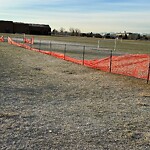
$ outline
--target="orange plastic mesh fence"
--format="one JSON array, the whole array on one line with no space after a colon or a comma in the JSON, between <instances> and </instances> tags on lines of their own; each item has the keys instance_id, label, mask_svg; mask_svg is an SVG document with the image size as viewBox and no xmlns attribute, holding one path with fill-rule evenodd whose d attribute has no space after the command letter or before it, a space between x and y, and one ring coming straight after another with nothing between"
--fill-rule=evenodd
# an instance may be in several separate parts
<instances>
[{"instance_id":1,"label":"orange plastic mesh fence","mask_svg":"<svg viewBox=\"0 0 150 150\"><path fill-rule=\"evenodd\" d=\"M0 42L4 42L4 36L1 36L0 38Z\"/></svg>"},{"instance_id":2,"label":"orange plastic mesh fence","mask_svg":"<svg viewBox=\"0 0 150 150\"><path fill-rule=\"evenodd\" d=\"M149 60L150 56L147 54L128 54L130 55L116 56L112 56L112 58L108 57L104 59L96 60L90 60L85 62L85 65L108 72L110 71L110 60L111 62L111 73L122 74L122 75L131 76L138 78L146 79L148 78Z\"/></svg>"},{"instance_id":3,"label":"orange plastic mesh fence","mask_svg":"<svg viewBox=\"0 0 150 150\"><path fill-rule=\"evenodd\" d=\"M33 44L34 44L34 38L33 37L30 39L24 38L24 43Z\"/></svg>"},{"instance_id":4,"label":"orange plastic mesh fence","mask_svg":"<svg viewBox=\"0 0 150 150\"><path fill-rule=\"evenodd\" d=\"M146 54L131 54L119 56L112 56L101 59L89 60L84 60L84 63L83 62L83 60L75 59L60 53L55 52L36 49L29 46L28 45L15 42L10 38L8 38L8 43L31 50L33 50L39 52L56 57L57 58L64 59L67 61L68 61L79 64L83 64L86 66L89 67L101 70L106 72L110 72L111 70L111 73L120 74L128 76L132 76L137 78L146 79L150 80L149 75L149 71L150 55Z\"/></svg>"}]
</instances>

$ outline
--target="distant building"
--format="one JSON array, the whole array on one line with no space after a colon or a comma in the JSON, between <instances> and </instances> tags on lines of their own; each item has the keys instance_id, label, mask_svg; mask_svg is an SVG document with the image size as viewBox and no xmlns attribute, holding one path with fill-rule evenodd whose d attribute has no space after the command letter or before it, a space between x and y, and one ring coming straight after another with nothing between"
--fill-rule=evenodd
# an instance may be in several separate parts
<instances>
[{"instance_id":1,"label":"distant building","mask_svg":"<svg viewBox=\"0 0 150 150\"><path fill-rule=\"evenodd\" d=\"M32 24L24 23L9 21L5 21L1 20L0 23L0 33L23 33L27 34L40 35L51 35L51 29L49 25L39 24Z\"/></svg>"},{"instance_id":2,"label":"distant building","mask_svg":"<svg viewBox=\"0 0 150 150\"><path fill-rule=\"evenodd\" d=\"M3 33L13 33L14 29L13 31L13 22L11 21L6 21L0 20L0 32Z\"/></svg>"},{"instance_id":3,"label":"distant building","mask_svg":"<svg viewBox=\"0 0 150 150\"><path fill-rule=\"evenodd\" d=\"M14 27L14 31L12 32L17 33L21 33L30 34L29 25L30 24L21 23L15 22L13 23Z\"/></svg>"},{"instance_id":4,"label":"distant building","mask_svg":"<svg viewBox=\"0 0 150 150\"><path fill-rule=\"evenodd\" d=\"M50 25L33 24L29 24L29 28L30 34L41 35L47 35L51 34L51 30L49 26Z\"/></svg>"}]
</instances>

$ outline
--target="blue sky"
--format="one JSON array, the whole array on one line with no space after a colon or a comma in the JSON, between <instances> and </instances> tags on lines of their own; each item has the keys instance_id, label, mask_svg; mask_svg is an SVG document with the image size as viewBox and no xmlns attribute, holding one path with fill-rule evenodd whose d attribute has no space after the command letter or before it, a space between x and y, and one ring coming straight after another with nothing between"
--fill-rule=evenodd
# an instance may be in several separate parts
<instances>
[{"instance_id":1,"label":"blue sky","mask_svg":"<svg viewBox=\"0 0 150 150\"><path fill-rule=\"evenodd\" d=\"M68 31L71 27L80 29L82 33L83 32L121 32L126 31L133 32L146 33L150 33L150 0L0 0L0 20L10 20L19 22L36 23L49 24L52 29L56 29L58 30L62 27Z\"/></svg>"}]
</instances>

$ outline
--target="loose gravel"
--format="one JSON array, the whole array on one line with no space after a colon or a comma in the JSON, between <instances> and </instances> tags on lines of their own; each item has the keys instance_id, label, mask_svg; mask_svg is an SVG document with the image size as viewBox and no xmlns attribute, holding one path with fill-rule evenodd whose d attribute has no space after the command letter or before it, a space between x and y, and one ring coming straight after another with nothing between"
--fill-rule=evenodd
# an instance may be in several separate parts
<instances>
[{"instance_id":1,"label":"loose gravel","mask_svg":"<svg viewBox=\"0 0 150 150\"><path fill-rule=\"evenodd\" d=\"M150 120L149 122L150 115L150 84L146 84L145 80L119 75L111 74L88 68L87 67L75 64L46 55L28 50L12 46L5 43L0 43L0 149L3 150L55 150L150 150Z\"/></svg>"}]
</instances>

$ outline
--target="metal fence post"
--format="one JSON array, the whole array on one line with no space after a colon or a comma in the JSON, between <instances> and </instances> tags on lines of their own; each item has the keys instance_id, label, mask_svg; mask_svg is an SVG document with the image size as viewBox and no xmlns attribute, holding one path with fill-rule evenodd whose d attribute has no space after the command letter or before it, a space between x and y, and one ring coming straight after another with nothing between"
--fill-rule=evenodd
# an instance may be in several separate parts
<instances>
[{"instance_id":1,"label":"metal fence post","mask_svg":"<svg viewBox=\"0 0 150 150\"><path fill-rule=\"evenodd\" d=\"M116 50L117 42L117 38L115 38L114 45L114 52Z\"/></svg>"},{"instance_id":2,"label":"metal fence post","mask_svg":"<svg viewBox=\"0 0 150 150\"><path fill-rule=\"evenodd\" d=\"M97 48L100 48L100 40L98 40L98 43Z\"/></svg>"},{"instance_id":3,"label":"metal fence post","mask_svg":"<svg viewBox=\"0 0 150 150\"><path fill-rule=\"evenodd\" d=\"M32 44L30 44L30 49L32 49Z\"/></svg>"},{"instance_id":4,"label":"metal fence post","mask_svg":"<svg viewBox=\"0 0 150 150\"><path fill-rule=\"evenodd\" d=\"M41 50L41 39L39 42L39 50Z\"/></svg>"},{"instance_id":5,"label":"metal fence post","mask_svg":"<svg viewBox=\"0 0 150 150\"><path fill-rule=\"evenodd\" d=\"M110 68L109 72L112 72L112 51L111 49L110 58Z\"/></svg>"},{"instance_id":6,"label":"metal fence post","mask_svg":"<svg viewBox=\"0 0 150 150\"><path fill-rule=\"evenodd\" d=\"M150 63L149 61L148 73L147 80L147 85L149 83L150 75Z\"/></svg>"},{"instance_id":7,"label":"metal fence post","mask_svg":"<svg viewBox=\"0 0 150 150\"><path fill-rule=\"evenodd\" d=\"M26 37L25 32L23 38L23 43L25 43L25 35Z\"/></svg>"},{"instance_id":8,"label":"metal fence post","mask_svg":"<svg viewBox=\"0 0 150 150\"><path fill-rule=\"evenodd\" d=\"M83 63L82 63L84 66L85 54L85 46L83 46Z\"/></svg>"},{"instance_id":9,"label":"metal fence post","mask_svg":"<svg viewBox=\"0 0 150 150\"><path fill-rule=\"evenodd\" d=\"M65 43L64 54L64 61L65 59L67 46Z\"/></svg>"},{"instance_id":10,"label":"metal fence post","mask_svg":"<svg viewBox=\"0 0 150 150\"><path fill-rule=\"evenodd\" d=\"M51 44L51 40L49 43L50 52L51 51L52 45Z\"/></svg>"}]
</instances>

